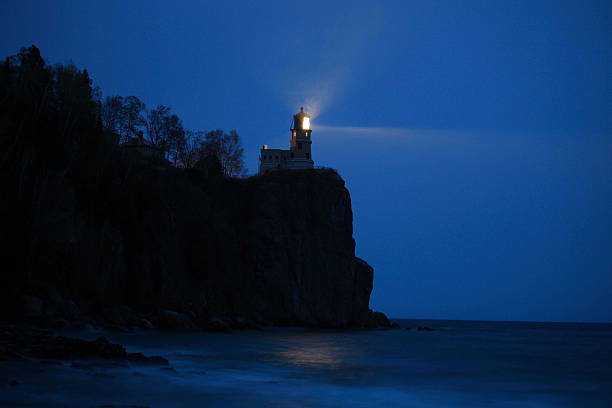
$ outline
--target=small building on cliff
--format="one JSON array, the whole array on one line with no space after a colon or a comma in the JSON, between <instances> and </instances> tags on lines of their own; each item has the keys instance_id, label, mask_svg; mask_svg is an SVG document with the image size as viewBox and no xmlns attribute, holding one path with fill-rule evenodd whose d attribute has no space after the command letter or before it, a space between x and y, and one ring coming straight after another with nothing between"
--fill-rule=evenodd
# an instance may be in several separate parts
<instances>
[{"instance_id":1,"label":"small building on cliff","mask_svg":"<svg viewBox=\"0 0 612 408\"><path fill-rule=\"evenodd\" d=\"M138 152L146 156L159 158L160 159L164 159L164 154L163 150L145 141L143 135L142 131L140 131L137 137L129 137L125 142L121 144L121 148L122 148L126 151Z\"/></svg>"},{"instance_id":2,"label":"small building on cliff","mask_svg":"<svg viewBox=\"0 0 612 408\"><path fill-rule=\"evenodd\" d=\"M274 149L269 149L268 145L264 145L260 152L260 157L259 174L263 174L269 171L284 169L311 169L314 165L311 155L311 139L310 116L305 113L302 106L299 112L293 116L291 131L290 150Z\"/></svg>"}]
</instances>

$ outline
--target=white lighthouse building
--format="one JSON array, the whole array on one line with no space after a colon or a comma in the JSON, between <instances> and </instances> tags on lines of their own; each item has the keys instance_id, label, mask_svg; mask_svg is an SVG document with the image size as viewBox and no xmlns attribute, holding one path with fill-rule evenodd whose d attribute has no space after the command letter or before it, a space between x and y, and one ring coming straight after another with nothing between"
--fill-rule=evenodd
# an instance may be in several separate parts
<instances>
[{"instance_id":1,"label":"white lighthouse building","mask_svg":"<svg viewBox=\"0 0 612 408\"><path fill-rule=\"evenodd\" d=\"M268 145L264 145L260 153L260 159L259 174L263 174L269 171L283 169L309 169L313 168L314 163L311 156L311 137L310 116L305 113L302 106L299 112L293 116L293 121L291 129L290 150L274 149L269 149Z\"/></svg>"}]
</instances>

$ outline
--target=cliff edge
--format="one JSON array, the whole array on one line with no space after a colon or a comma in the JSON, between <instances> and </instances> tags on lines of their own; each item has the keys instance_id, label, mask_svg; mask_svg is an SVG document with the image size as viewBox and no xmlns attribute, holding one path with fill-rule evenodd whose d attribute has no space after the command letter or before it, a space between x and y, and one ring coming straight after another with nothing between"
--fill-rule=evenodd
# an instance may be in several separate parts
<instances>
[{"instance_id":1,"label":"cliff edge","mask_svg":"<svg viewBox=\"0 0 612 408\"><path fill-rule=\"evenodd\" d=\"M12 243L4 248L4 257L17 267L3 275L3 313L5 320L26 319L57 325L90 318L105 328L136 326L188 329L200 328L225 330L230 327L251 327L264 324L315 327L373 327L387 324L368 308L374 270L364 261L355 257L350 196L340 176L333 170L280 171L244 179L228 179L207 168L183 170L115 148L106 154L112 159L104 170L67 173L47 171L41 173L35 162L24 168L20 186L5 173L2 189L11 193L0 208L0 214Z\"/></svg>"}]
</instances>

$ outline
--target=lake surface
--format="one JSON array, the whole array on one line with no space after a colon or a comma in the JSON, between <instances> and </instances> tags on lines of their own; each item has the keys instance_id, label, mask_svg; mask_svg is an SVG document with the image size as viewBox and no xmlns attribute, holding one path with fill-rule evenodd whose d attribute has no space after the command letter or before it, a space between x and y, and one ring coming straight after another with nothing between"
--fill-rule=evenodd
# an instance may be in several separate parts
<instances>
[{"instance_id":1,"label":"lake surface","mask_svg":"<svg viewBox=\"0 0 612 408\"><path fill-rule=\"evenodd\" d=\"M586 324L405 320L395 320L403 326L401 330L371 331L339 331L292 329L236 332L231 334L142 332L130 334L103 333L112 341L124 344L129 352L140 351L148 355L162 355L170 361L173 371L155 366L136 366L105 362L63 363L56 365L41 364L37 361L26 363L1 363L0 377L19 380L20 385L0 387L0 406L63 407L129 406L170 407L441 407L467 406L474 407L612 407L612 324ZM101 334L80 332L70 335L93 339ZM416 331L416 327L432 327L436 331Z\"/></svg>"}]
</instances>

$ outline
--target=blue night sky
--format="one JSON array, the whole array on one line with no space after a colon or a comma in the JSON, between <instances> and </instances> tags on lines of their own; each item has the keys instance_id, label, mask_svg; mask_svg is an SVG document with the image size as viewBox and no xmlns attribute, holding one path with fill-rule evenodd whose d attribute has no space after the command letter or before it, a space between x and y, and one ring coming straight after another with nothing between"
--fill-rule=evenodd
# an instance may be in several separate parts
<instances>
[{"instance_id":1,"label":"blue night sky","mask_svg":"<svg viewBox=\"0 0 612 408\"><path fill-rule=\"evenodd\" d=\"M261 144L288 149L290 116L303 104L313 116L313 157L316 164L336 168L345 179L352 196L357 253L376 269L371 306L393 317L462 319L570 321L612 321L612 5L609 1L375 2L225 2L115 1L7 1L2 4L0 49L4 56L17 53L21 46L37 44L48 63L71 61L88 70L105 95L137 95L149 106L169 104L190 129L235 128L242 137L250 173L256 172Z\"/></svg>"}]
</instances>

